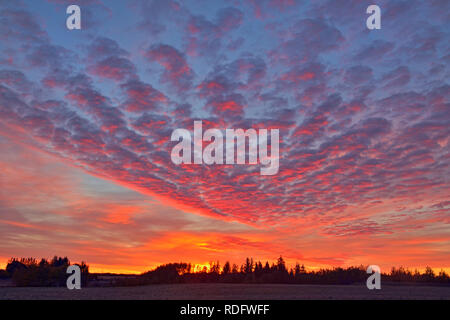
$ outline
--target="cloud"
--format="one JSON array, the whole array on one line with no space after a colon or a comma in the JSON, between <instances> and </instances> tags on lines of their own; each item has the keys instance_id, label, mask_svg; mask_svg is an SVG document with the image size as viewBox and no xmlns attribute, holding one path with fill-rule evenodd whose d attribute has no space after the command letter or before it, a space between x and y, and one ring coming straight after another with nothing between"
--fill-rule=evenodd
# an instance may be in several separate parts
<instances>
[{"instance_id":1,"label":"cloud","mask_svg":"<svg viewBox=\"0 0 450 320\"><path fill-rule=\"evenodd\" d=\"M128 59L115 57L110 57L103 60L92 66L88 67L88 72L93 75L104 78L113 79L113 80L122 81L125 79L133 77L136 71L134 66Z\"/></svg>"},{"instance_id":2,"label":"cloud","mask_svg":"<svg viewBox=\"0 0 450 320\"><path fill-rule=\"evenodd\" d=\"M217 11L214 21L211 21L201 15L191 15L188 21L187 26L188 33L186 34L187 48L187 54L191 56L204 56L210 59L216 55L222 46L222 39L232 31L239 28L243 20L243 13L238 9L231 7L227 7Z\"/></svg>"},{"instance_id":3,"label":"cloud","mask_svg":"<svg viewBox=\"0 0 450 320\"><path fill-rule=\"evenodd\" d=\"M168 101L168 98L164 94L159 91L155 89L150 85L142 82L138 80L131 80L121 85L121 88L125 91L127 98L126 102L124 104L125 109L130 112L140 112L149 111L153 110L157 108L161 105L165 105Z\"/></svg>"},{"instance_id":4,"label":"cloud","mask_svg":"<svg viewBox=\"0 0 450 320\"><path fill-rule=\"evenodd\" d=\"M294 65L298 62L309 62L313 60L322 53L339 48L345 40L339 29L329 25L324 21L317 19L301 19L292 25L291 29L292 35L290 38L284 41L279 49L273 49L272 56L277 60L282 61L289 65Z\"/></svg>"},{"instance_id":5,"label":"cloud","mask_svg":"<svg viewBox=\"0 0 450 320\"><path fill-rule=\"evenodd\" d=\"M129 54L124 49L120 48L119 44L115 41L109 38L103 37L99 37L94 39L87 49L88 49L88 57L93 60L117 56L126 56Z\"/></svg>"},{"instance_id":6,"label":"cloud","mask_svg":"<svg viewBox=\"0 0 450 320\"><path fill-rule=\"evenodd\" d=\"M183 54L172 46L161 44L149 47L145 54L149 62L158 62L164 69L161 80L170 84L177 92L181 92L185 91L191 87L194 74L192 70L189 66Z\"/></svg>"}]
</instances>

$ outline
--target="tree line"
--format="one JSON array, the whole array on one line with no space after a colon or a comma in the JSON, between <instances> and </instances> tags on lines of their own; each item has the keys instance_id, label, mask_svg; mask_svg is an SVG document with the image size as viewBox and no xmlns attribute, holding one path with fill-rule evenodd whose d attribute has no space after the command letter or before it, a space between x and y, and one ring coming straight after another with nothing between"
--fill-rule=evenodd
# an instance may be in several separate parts
<instances>
[{"instance_id":1,"label":"tree line","mask_svg":"<svg viewBox=\"0 0 450 320\"><path fill-rule=\"evenodd\" d=\"M325 269L314 271L307 271L304 265L297 264L292 268L287 267L284 259L280 256L275 263L256 261L248 257L245 262L239 266L227 261L222 267L219 262L211 262L209 268L205 267L199 271L190 264L186 263L172 263L159 266L153 270L146 272L135 278L118 279L113 285L126 286L171 283L272 283L295 284L342 284L365 283L368 277L366 266ZM382 273L382 281L394 282L438 284L450 285L450 278L445 271L441 271L437 274L428 266L422 274L419 270L414 271L401 267L391 269L390 273Z\"/></svg>"},{"instance_id":2,"label":"tree line","mask_svg":"<svg viewBox=\"0 0 450 320\"><path fill-rule=\"evenodd\" d=\"M0 279L12 279L14 285L23 287L44 286L52 287L53 286L66 286L66 280L69 275L66 273L67 269L71 264L67 257L59 257L55 256L53 259L49 260L43 258L39 261L34 258L11 258L8 262L5 270L0 270ZM76 264L80 267L81 273L81 282L82 286L87 286L89 279L89 268L84 261L80 264Z\"/></svg>"},{"instance_id":3,"label":"tree line","mask_svg":"<svg viewBox=\"0 0 450 320\"><path fill-rule=\"evenodd\" d=\"M219 262L211 262L209 267L204 267L200 270L190 263L172 263L161 265L150 271L134 276L123 276L117 275L106 285L119 286L132 286L156 284L193 283L272 283L295 284L342 284L365 283L368 276L366 266L341 268L323 269L308 271L305 266L298 263L292 268L287 267L284 259L280 256L274 263L255 261L251 258L246 258L245 262L238 266L227 261L222 267ZM41 259L39 262L33 258L10 259L5 270L0 270L0 279L11 279L15 286L65 286L68 275L66 271L70 263L69 259L55 256L52 260ZM450 285L450 277L445 271L441 271L437 274L428 266L423 273L416 270L412 271L406 268L391 268L390 273L382 273L382 281L391 282L416 283ZM89 266L83 262L79 264L82 274L82 286L95 285L101 274L89 274Z\"/></svg>"}]
</instances>

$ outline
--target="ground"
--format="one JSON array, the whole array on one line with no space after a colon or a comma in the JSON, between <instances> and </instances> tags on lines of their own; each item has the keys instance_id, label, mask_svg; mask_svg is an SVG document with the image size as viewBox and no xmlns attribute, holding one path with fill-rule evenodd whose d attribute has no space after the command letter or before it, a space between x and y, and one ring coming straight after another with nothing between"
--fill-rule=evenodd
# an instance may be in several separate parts
<instances>
[{"instance_id":1,"label":"ground","mask_svg":"<svg viewBox=\"0 0 450 320\"><path fill-rule=\"evenodd\" d=\"M450 300L450 287L403 285L382 285L381 290L368 290L365 286L357 285L295 285L273 284L178 284L176 285L157 285L134 287L111 287L83 288L79 290L69 290L65 288L30 288L0 287L0 300L11 299L93 299L97 300L114 299L151 300L155 299L168 300L172 299L179 300L287 300L314 299L441 299Z\"/></svg>"}]
</instances>

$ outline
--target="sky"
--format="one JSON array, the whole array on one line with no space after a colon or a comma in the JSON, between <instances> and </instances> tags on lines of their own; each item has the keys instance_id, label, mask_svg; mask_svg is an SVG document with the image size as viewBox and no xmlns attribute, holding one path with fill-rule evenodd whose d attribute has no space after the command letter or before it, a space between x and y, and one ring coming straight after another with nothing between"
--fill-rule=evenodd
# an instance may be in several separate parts
<instances>
[{"instance_id":1,"label":"sky","mask_svg":"<svg viewBox=\"0 0 450 320\"><path fill-rule=\"evenodd\" d=\"M241 263L248 256L270 262L282 255L288 264L301 263L310 268L376 264L386 271L393 267L450 269L450 117L449 62L450 2L445 0L415 1L307 1L285 0L214 1L208 0L174 1L56 0L0 1L0 268L12 257L38 257L67 256L73 261L86 261L94 272L143 272L162 263L185 261L204 266L211 261ZM171 133L178 128L192 129L195 120L201 120L205 128L280 129L280 161L278 174L262 176L258 165L175 165L171 160ZM66 29L66 7L74 2L81 7L81 30ZM381 9L381 30L366 28L367 6L377 4Z\"/></svg>"}]
</instances>

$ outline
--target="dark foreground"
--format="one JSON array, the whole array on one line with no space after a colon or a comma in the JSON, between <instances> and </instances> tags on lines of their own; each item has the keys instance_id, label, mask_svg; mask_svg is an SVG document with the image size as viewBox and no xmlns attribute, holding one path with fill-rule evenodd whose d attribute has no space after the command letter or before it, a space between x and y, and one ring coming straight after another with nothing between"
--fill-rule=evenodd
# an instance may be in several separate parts
<instances>
[{"instance_id":1,"label":"dark foreground","mask_svg":"<svg viewBox=\"0 0 450 320\"><path fill-rule=\"evenodd\" d=\"M357 285L348 285L344 286L334 285L295 285L273 284L180 284L176 285L156 285L136 287L110 287L84 288L80 290L69 290L65 288L30 288L0 287L0 300L34 299L45 300L51 299L78 300L103 300L107 299L120 300L130 299L137 300L267 300L339 299L429 299L450 300L450 287L412 286L405 285L399 286L385 285L379 290L368 290L365 286Z\"/></svg>"}]
</instances>

